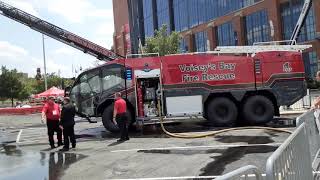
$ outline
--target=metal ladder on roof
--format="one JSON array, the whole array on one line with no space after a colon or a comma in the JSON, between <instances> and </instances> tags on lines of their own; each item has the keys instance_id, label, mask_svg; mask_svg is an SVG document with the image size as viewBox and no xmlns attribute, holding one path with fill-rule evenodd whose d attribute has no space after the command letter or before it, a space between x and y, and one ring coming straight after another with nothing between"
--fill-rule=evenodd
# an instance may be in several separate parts
<instances>
[{"instance_id":1,"label":"metal ladder on roof","mask_svg":"<svg viewBox=\"0 0 320 180\"><path fill-rule=\"evenodd\" d=\"M219 54L220 53L227 53L252 54L260 52L275 51L286 51L301 52L307 49L312 47L312 45L271 45L267 46L263 45L265 46L221 46L216 48L214 52Z\"/></svg>"},{"instance_id":2,"label":"metal ladder on roof","mask_svg":"<svg viewBox=\"0 0 320 180\"><path fill-rule=\"evenodd\" d=\"M297 45L295 41L296 40L286 40L284 41L280 41L260 42L256 43L255 42L253 46L219 46L211 53L226 54L247 54L247 55L251 54L255 54L260 52L281 51L301 52L302 52L310 48L312 48L312 45Z\"/></svg>"}]
</instances>

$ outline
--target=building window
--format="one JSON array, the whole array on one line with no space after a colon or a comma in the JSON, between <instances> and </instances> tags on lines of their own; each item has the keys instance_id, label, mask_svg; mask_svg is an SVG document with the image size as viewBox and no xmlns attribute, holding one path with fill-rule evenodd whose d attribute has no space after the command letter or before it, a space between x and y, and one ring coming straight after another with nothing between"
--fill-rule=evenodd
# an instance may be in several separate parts
<instances>
[{"instance_id":1,"label":"building window","mask_svg":"<svg viewBox=\"0 0 320 180\"><path fill-rule=\"evenodd\" d=\"M267 11L265 10L261 11L259 11L251 14L245 17L246 29L246 43L247 45L251 45L256 42L259 42L270 41L271 37L270 36L270 30L269 26L268 19Z\"/></svg>"},{"instance_id":2,"label":"building window","mask_svg":"<svg viewBox=\"0 0 320 180\"><path fill-rule=\"evenodd\" d=\"M181 31L185 30L189 28L189 19L188 8L188 4L186 0L174 0L173 4L174 14L175 30L177 31Z\"/></svg>"},{"instance_id":3,"label":"building window","mask_svg":"<svg viewBox=\"0 0 320 180\"><path fill-rule=\"evenodd\" d=\"M188 44L185 38L182 38L180 41L180 52L183 53L187 53L189 51Z\"/></svg>"},{"instance_id":4,"label":"building window","mask_svg":"<svg viewBox=\"0 0 320 180\"><path fill-rule=\"evenodd\" d=\"M154 36L154 31L153 14L153 10L152 1L148 0L143 0L143 9L144 21L144 25L145 35L146 37L150 37Z\"/></svg>"},{"instance_id":5,"label":"building window","mask_svg":"<svg viewBox=\"0 0 320 180\"><path fill-rule=\"evenodd\" d=\"M306 75L310 78L315 78L316 74L318 70L318 60L317 55L315 51L311 52L305 53L303 53L303 57L305 68Z\"/></svg>"},{"instance_id":6,"label":"building window","mask_svg":"<svg viewBox=\"0 0 320 180\"><path fill-rule=\"evenodd\" d=\"M288 2L281 4L281 13L282 23L283 33L282 35L283 39L288 40L291 38L292 34L300 15L303 4L304 1L293 0ZM304 24L301 29L301 31L298 37L297 41L300 42L308 41L314 39L316 34L315 27L315 21L314 10L313 6L312 6L308 14Z\"/></svg>"},{"instance_id":7,"label":"building window","mask_svg":"<svg viewBox=\"0 0 320 180\"><path fill-rule=\"evenodd\" d=\"M167 0L158 0L156 1L157 7L157 12L158 24L158 28L161 28L162 25L167 25L168 31L168 33L170 29L170 25L169 8L169 1Z\"/></svg>"},{"instance_id":8,"label":"building window","mask_svg":"<svg viewBox=\"0 0 320 180\"><path fill-rule=\"evenodd\" d=\"M219 17L238 10L245 7L252 5L262 0L173 0L174 19L175 25L175 31L183 31L190 28L209 21Z\"/></svg>"},{"instance_id":9,"label":"building window","mask_svg":"<svg viewBox=\"0 0 320 180\"><path fill-rule=\"evenodd\" d=\"M236 45L236 38L235 36L233 27L231 22L227 22L217 27L217 35L218 45L221 46L232 46Z\"/></svg>"},{"instance_id":10,"label":"building window","mask_svg":"<svg viewBox=\"0 0 320 180\"><path fill-rule=\"evenodd\" d=\"M196 33L195 34L195 46L196 52L203 52L207 51L207 32L198 32Z\"/></svg>"}]
</instances>

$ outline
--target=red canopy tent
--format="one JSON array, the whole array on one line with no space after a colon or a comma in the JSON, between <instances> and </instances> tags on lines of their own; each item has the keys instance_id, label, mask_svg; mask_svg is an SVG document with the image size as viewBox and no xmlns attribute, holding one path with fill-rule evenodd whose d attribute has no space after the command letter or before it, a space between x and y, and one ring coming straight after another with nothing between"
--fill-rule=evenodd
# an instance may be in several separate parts
<instances>
[{"instance_id":1,"label":"red canopy tent","mask_svg":"<svg viewBox=\"0 0 320 180\"><path fill-rule=\"evenodd\" d=\"M62 90L56 87L53 87L51 88L46 91L39 94L35 95L35 98L48 97L52 96L56 97L60 96L64 96L64 90Z\"/></svg>"}]
</instances>

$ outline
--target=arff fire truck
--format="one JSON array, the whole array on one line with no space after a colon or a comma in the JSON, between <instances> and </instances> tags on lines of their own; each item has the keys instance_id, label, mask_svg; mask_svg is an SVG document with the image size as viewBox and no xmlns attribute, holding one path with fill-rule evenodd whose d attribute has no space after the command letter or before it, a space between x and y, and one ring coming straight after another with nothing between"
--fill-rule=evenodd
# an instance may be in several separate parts
<instances>
[{"instance_id":1,"label":"arff fire truck","mask_svg":"<svg viewBox=\"0 0 320 180\"><path fill-rule=\"evenodd\" d=\"M161 112L167 119L174 119L180 117L203 117L210 121L217 126L231 126L240 121L245 121L250 124L263 124L272 120L275 115L279 115L279 106L290 105L303 97L306 93L306 89L303 60L301 54L294 49L281 50L281 48L289 48L294 46L275 46L274 50L257 52L263 48L271 48L273 46L258 46L254 49L250 47L222 47L214 53L171 55L162 57L151 57L119 59L107 63L101 66L86 71L79 75L70 93L70 97L77 104L78 112L84 116L101 116L105 128L112 132L117 131L117 127L112 123L113 103L113 94L120 91L127 100L128 108L128 116L132 122L139 120L146 122L157 119L159 113L157 107L160 97ZM257 51L250 56L241 56L229 55L231 48L238 50L243 49L242 53L254 50ZM310 46L297 45L293 48L305 49Z\"/></svg>"},{"instance_id":2,"label":"arff fire truck","mask_svg":"<svg viewBox=\"0 0 320 180\"><path fill-rule=\"evenodd\" d=\"M291 39L288 45L275 45L281 42L258 43L254 46L222 47L217 47L214 52L173 55L158 57L124 58L90 41L0 1L0 14L28 26L37 31L100 59L108 63L86 71L79 75L70 91L70 97L77 107L78 115L85 117L90 121L90 117L101 117L105 128L112 132L119 130L112 122L113 102L113 95L117 92L121 92L128 105L128 117L131 123L140 120L144 122L157 122L160 114L165 116L165 119L185 119L185 117L203 117L217 126L231 126L238 122L245 122L256 125L269 122L274 116L279 115L279 107L291 105L303 97L306 93L306 88L303 62L301 53L312 46L306 45L296 45L296 40L311 6L311 0L306 0Z\"/></svg>"}]
</instances>

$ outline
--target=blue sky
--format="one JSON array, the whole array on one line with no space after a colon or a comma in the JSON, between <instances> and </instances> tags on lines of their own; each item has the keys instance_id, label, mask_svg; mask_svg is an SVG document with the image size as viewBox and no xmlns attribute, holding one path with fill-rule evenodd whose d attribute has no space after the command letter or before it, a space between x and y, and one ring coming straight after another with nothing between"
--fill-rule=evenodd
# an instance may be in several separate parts
<instances>
[{"instance_id":1,"label":"blue sky","mask_svg":"<svg viewBox=\"0 0 320 180\"><path fill-rule=\"evenodd\" d=\"M113 34L114 30L112 4L112 0L0 0L16 7L67 30L88 39L109 49L110 49L113 43ZM0 65L4 65L11 69L15 68L22 72L28 73L32 78L36 73L36 68L40 67L43 73L42 35L28 27L0 15ZM75 72L72 72L72 65L76 70L83 66L83 69L89 68L95 66L97 60L93 57L48 37L45 37L47 68L48 73L57 72L61 71L61 76L68 77L72 77Z\"/></svg>"}]
</instances>

